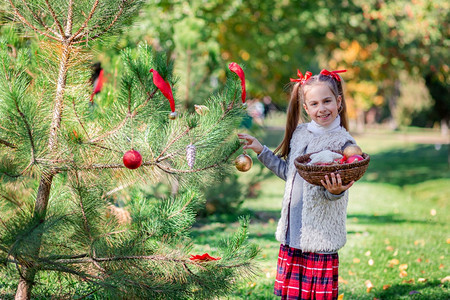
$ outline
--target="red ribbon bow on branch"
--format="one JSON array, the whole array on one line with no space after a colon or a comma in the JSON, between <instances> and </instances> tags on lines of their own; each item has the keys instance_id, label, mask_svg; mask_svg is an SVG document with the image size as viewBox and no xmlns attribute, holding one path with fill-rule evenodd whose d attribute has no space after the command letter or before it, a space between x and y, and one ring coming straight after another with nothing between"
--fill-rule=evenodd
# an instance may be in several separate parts
<instances>
[{"instance_id":1,"label":"red ribbon bow on branch","mask_svg":"<svg viewBox=\"0 0 450 300\"><path fill-rule=\"evenodd\" d=\"M150 72L153 73L153 82L155 85L161 92L169 101L172 113L173 112L175 112L175 104L173 96L172 90L169 83L163 79L159 73L155 70L151 68Z\"/></svg>"},{"instance_id":2,"label":"red ribbon bow on branch","mask_svg":"<svg viewBox=\"0 0 450 300\"><path fill-rule=\"evenodd\" d=\"M320 74L333 77L336 80L340 82L341 80L340 76L336 73L342 73L348 71L346 70L341 70L329 71L325 69L323 69L320 73Z\"/></svg>"},{"instance_id":3,"label":"red ribbon bow on branch","mask_svg":"<svg viewBox=\"0 0 450 300\"><path fill-rule=\"evenodd\" d=\"M304 84L305 81L309 79L312 75L313 74L309 71L306 72L304 76L303 75L300 70L297 70L297 74L298 78L297 79L293 78L290 78L290 81L293 82L300 82L300 84Z\"/></svg>"},{"instance_id":4,"label":"red ribbon bow on branch","mask_svg":"<svg viewBox=\"0 0 450 300\"><path fill-rule=\"evenodd\" d=\"M229 64L229 68L230 70L238 75L241 81L242 95L241 93L242 103L245 103L246 93L245 79L245 75L242 69L237 63L233 62Z\"/></svg>"},{"instance_id":5,"label":"red ribbon bow on branch","mask_svg":"<svg viewBox=\"0 0 450 300\"><path fill-rule=\"evenodd\" d=\"M220 260L221 258L219 257L215 258L211 256L207 253L202 254L204 255L191 255L190 260L197 261L211 261Z\"/></svg>"}]
</instances>

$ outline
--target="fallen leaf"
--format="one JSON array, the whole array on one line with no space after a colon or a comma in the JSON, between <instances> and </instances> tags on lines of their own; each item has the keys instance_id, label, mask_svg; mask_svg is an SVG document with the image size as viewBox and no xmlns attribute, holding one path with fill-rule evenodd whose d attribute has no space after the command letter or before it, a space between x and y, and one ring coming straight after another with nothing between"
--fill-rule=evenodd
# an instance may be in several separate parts
<instances>
[{"instance_id":1,"label":"fallen leaf","mask_svg":"<svg viewBox=\"0 0 450 300\"><path fill-rule=\"evenodd\" d=\"M255 287L256 286L256 282L248 282L248 285L251 287Z\"/></svg>"},{"instance_id":2,"label":"fallen leaf","mask_svg":"<svg viewBox=\"0 0 450 300\"><path fill-rule=\"evenodd\" d=\"M339 275L338 280L339 283L348 284L348 281L344 279L342 279L344 278L340 276Z\"/></svg>"},{"instance_id":3,"label":"fallen leaf","mask_svg":"<svg viewBox=\"0 0 450 300\"><path fill-rule=\"evenodd\" d=\"M391 269L394 265L398 265L399 264L399 260L397 259L392 259L387 263L389 263L389 267L391 267Z\"/></svg>"},{"instance_id":4,"label":"fallen leaf","mask_svg":"<svg viewBox=\"0 0 450 300\"><path fill-rule=\"evenodd\" d=\"M383 286L383 290L386 290L390 288L392 286L388 284L384 285Z\"/></svg>"},{"instance_id":5,"label":"fallen leaf","mask_svg":"<svg viewBox=\"0 0 450 300\"><path fill-rule=\"evenodd\" d=\"M444 259L446 257L442 255L441 257L440 255L440 259Z\"/></svg>"},{"instance_id":6,"label":"fallen leaf","mask_svg":"<svg viewBox=\"0 0 450 300\"><path fill-rule=\"evenodd\" d=\"M431 261L428 259L426 259L425 262L428 263Z\"/></svg>"},{"instance_id":7,"label":"fallen leaf","mask_svg":"<svg viewBox=\"0 0 450 300\"><path fill-rule=\"evenodd\" d=\"M411 280L403 280L402 283L410 284L414 284L415 282L415 280L413 279L409 279Z\"/></svg>"},{"instance_id":8,"label":"fallen leaf","mask_svg":"<svg viewBox=\"0 0 450 300\"><path fill-rule=\"evenodd\" d=\"M417 246L419 245L424 246L425 245L425 241L422 239L420 240L418 240L414 241L414 245Z\"/></svg>"},{"instance_id":9,"label":"fallen leaf","mask_svg":"<svg viewBox=\"0 0 450 300\"><path fill-rule=\"evenodd\" d=\"M367 293L371 293L370 292L373 288L374 287L370 280L366 280L365 283L366 288L367 286Z\"/></svg>"},{"instance_id":10,"label":"fallen leaf","mask_svg":"<svg viewBox=\"0 0 450 300\"><path fill-rule=\"evenodd\" d=\"M370 256L371 255L371 251L370 250L366 252L365 255L366 256Z\"/></svg>"},{"instance_id":11,"label":"fallen leaf","mask_svg":"<svg viewBox=\"0 0 450 300\"><path fill-rule=\"evenodd\" d=\"M360 259L358 258L354 258L353 261L353 263L360 263Z\"/></svg>"},{"instance_id":12,"label":"fallen leaf","mask_svg":"<svg viewBox=\"0 0 450 300\"><path fill-rule=\"evenodd\" d=\"M386 245L389 245L390 243L389 239L385 239L385 241L384 241Z\"/></svg>"},{"instance_id":13,"label":"fallen leaf","mask_svg":"<svg viewBox=\"0 0 450 300\"><path fill-rule=\"evenodd\" d=\"M338 296L337 300L343 300L344 298L344 294L342 294Z\"/></svg>"},{"instance_id":14,"label":"fallen leaf","mask_svg":"<svg viewBox=\"0 0 450 300\"><path fill-rule=\"evenodd\" d=\"M351 277L352 276L356 275L356 273L351 271L350 269L348 272L348 273Z\"/></svg>"},{"instance_id":15,"label":"fallen leaf","mask_svg":"<svg viewBox=\"0 0 450 300\"><path fill-rule=\"evenodd\" d=\"M408 266L407 264L402 264L399 266L399 270L402 270L400 271L405 270L409 267Z\"/></svg>"},{"instance_id":16,"label":"fallen leaf","mask_svg":"<svg viewBox=\"0 0 450 300\"><path fill-rule=\"evenodd\" d=\"M407 276L407 272L403 270L399 273L399 277L402 278L406 277Z\"/></svg>"},{"instance_id":17,"label":"fallen leaf","mask_svg":"<svg viewBox=\"0 0 450 300\"><path fill-rule=\"evenodd\" d=\"M374 265L374 260L373 259L369 259L368 263L370 266Z\"/></svg>"},{"instance_id":18,"label":"fallen leaf","mask_svg":"<svg viewBox=\"0 0 450 300\"><path fill-rule=\"evenodd\" d=\"M435 216L437 212L436 211L435 209L431 209L430 211L430 215L433 216Z\"/></svg>"},{"instance_id":19,"label":"fallen leaf","mask_svg":"<svg viewBox=\"0 0 450 300\"><path fill-rule=\"evenodd\" d=\"M421 283L427 282L427 279L425 278L418 278L418 282L423 282Z\"/></svg>"},{"instance_id":20,"label":"fallen leaf","mask_svg":"<svg viewBox=\"0 0 450 300\"><path fill-rule=\"evenodd\" d=\"M398 249L394 251L396 252L393 253L393 256L397 256L398 254Z\"/></svg>"},{"instance_id":21,"label":"fallen leaf","mask_svg":"<svg viewBox=\"0 0 450 300\"><path fill-rule=\"evenodd\" d=\"M391 246L387 246L386 249L388 251L394 251L394 248Z\"/></svg>"},{"instance_id":22,"label":"fallen leaf","mask_svg":"<svg viewBox=\"0 0 450 300\"><path fill-rule=\"evenodd\" d=\"M443 269L444 268L444 264L440 264L439 267L439 269Z\"/></svg>"},{"instance_id":23,"label":"fallen leaf","mask_svg":"<svg viewBox=\"0 0 450 300\"><path fill-rule=\"evenodd\" d=\"M418 263L422 262L422 260L423 259L419 258L416 260Z\"/></svg>"},{"instance_id":24,"label":"fallen leaf","mask_svg":"<svg viewBox=\"0 0 450 300\"><path fill-rule=\"evenodd\" d=\"M447 238L447 244L450 244L450 238Z\"/></svg>"},{"instance_id":25,"label":"fallen leaf","mask_svg":"<svg viewBox=\"0 0 450 300\"><path fill-rule=\"evenodd\" d=\"M450 281L450 276L446 276L446 277L441 279L441 283L444 283Z\"/></svg>"},{"instance_id":26,"label":"fallen leaf","mask_svg":"<svg viewBox=\"0 0 450 300\"><path fill-rule=\"evenodd\" d=\"M409 249L406 253L408 256L410 253Z\"/></svg>"}]
</instances>

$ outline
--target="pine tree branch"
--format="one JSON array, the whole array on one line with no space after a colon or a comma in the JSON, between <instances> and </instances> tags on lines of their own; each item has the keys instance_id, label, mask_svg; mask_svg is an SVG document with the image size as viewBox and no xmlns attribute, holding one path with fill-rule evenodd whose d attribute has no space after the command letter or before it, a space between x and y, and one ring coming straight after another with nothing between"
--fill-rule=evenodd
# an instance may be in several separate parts
<instances>
[{"instance_id":1,"label":"pine tree branch","mask_svg":"<svg viewBox=\"0 0 450 300\"><path fill-rule=\"evenodd\" d=\"M59 34L55 31L46 25L44 21L37 15L35 13L32 9L30 9L26 1L24 0L22 0L23 4L26 8L32 15L36 21L48 31L49 31L59 38L60 38L63 36L63 32L61 30L61 34Z\"/></svg>"},{"instance_id":2,"label":"pine tree branch","mask_svg":"<svg viewBox=\"0 0 450 300\"><path fill-rule=\"evenodd\" d=\"M2 144L8 147L15 149L18 147L14 144L1 139L0 140L0 144Z\"/></svg>"},{"instance_id":3,"label":"pine tree branch","mask_svg":"<svg viewBox=\"0 0 450 300\"><path fill-rule=\"evenodd\" d=\"M76 111L75 99L72 100L73 105L73 109L78 122L82 128L89 140L89 135L84 126L81 120L81 119L78 114L77 109Z\"/></svg>"},{"instance_id":4,"label":"pine tree branch","mask_svg":"<svg viewBox=\"0 0 450 300\"><path fill-rule=\"evenodd\" d=\"M57 16L53 9L48 0L45 0L45 2L56 25L60 32L61 37L63 38L65 37L65 33L62 27L60 22L59 21ZM22 1L25 2L25 0Z\"/></svg>"},{"instance_id":5,"label":"pine tree branch","mask_svg":"<svg viewBox=\"0 0 450 300\"><path fill-rule=\"evenodd\" d=\"M137 115L139 109L147 104L154 96L158 90L157 88L150 94L148 94L146 101L137 107L132 111L131 112L131 107L129 103L128 108L129 111L125 117L125 119L119 124L116 127L100 136L92 139L87 142L90 143L94 143L99 141L115 133L121 129L126 123L129 118L132 118Z\"/></svg>"},{"instance_id":6,"label":"pine tree branch","mask_svg":"<svg viewBox=\"0 0 450 300\"><path fill-rule=\"evenodd\" d=\"M33 161L29 161L31 162L26 166L24 170L23 169L20 173L16 174L12 174L4 171L0 172L8 176L9 177L13 178L17 178L23 175L34 163Z\"/></svg>"},{"instance_id":7,"label":"pine tree branch","mask_svg":"<svg viewBox=\"0 0 450 300\"><path fill-rule=\"evenodd\" d=\"M112 152L120 153L122 154L123 152L122 151L113 149L103 146L100 145L95 143L87 143L95 147L102 148L100 149L108 150Z\"/></svg>"},{"instance_id":8,"label":"pine tree branch","mask_svg":"<svg viewBox=\"0 0 450 300\"><path fill-rule=\"evenodd\" d=\"M67 37L71 36L71 34L73 23L73 0L70 0L68 4L67 19L67 21L65 31L65 37ZM68 41L68 44L71 44L71 41ZM46 0L47 3L48 0Z\"/></svg>"},{"instance_id":9,"label":"pine tree branch","mask_svg":"<svg viewBox=\"0 0 450 300\"><path fill-rule=\"evenodd\" d=\"M1 197L7 201L13 204L17 207L23 212L24 212L19 201L15 199L11 198L13 197L8 197L8 196L2 193L0 193L0 197Z\"/></svg>"},{"instance_id":10,"label":"pine tree branch","mask_svg":"<svg viewBox=\"0 0 450 300\"><path fill-rule=\"evenodd\" d=\"M172 145L181 138L187 134L188 134L191 129L189 126L187 129L178 136L173 139L173 140L169 142L165 148L163 149L159 155L155 160L157 162L164 160L159 158L161 158L161 157L170 147Z\"/></svg>"},{"instance_id":11,"label":"pine tree branch","mask_svg":"<svg viewBox=\"0 0 450 300\"><path fill-rule=\"evenodd\" d=\"M21 110L20 109L16 97L14 100L16 108L16 109L18 112L25 125L27 132L31 145L31 154L32 158L31 159L31 163L34 163L35 161L35 146L33 137L30 126L25 116Z\"/></svg>"},{"instance_id":12,"label":"pine tree branch","mask_svg":"<svg viewBox=\"0 0 450 300\"><path fill-rule=\"evenodd\" d=\"M84 228L88 236L91 243L91 245L93 241L93 237L92 237L90 228L89 223L86 216L84 205L82 200L83 198L83 196L79 188L80 184L78 173L76 170L75 174L77 185L76 189L78 196L79 203L82 214Z\"/></svg>"},{"instance_id":13,"label":"pine tree branch","mask_svg":"<svg viewBox=\"0 0 450 300\"><path fill-rule=\"evenodd\" d=\"M14 11L14 14L19 18L21 22L36 32L42 35L59 42L62 40L58 38L40 30L30 23L26 18L22 16L17 8L13 3L12 0L9 0L9 2Z\"/></svg>"},{"instance_id":14,"label":"pine tree branch","mask_svg":"<svg viewBox=\"0 0 450 300\"><path fill-rule=\"evenodd\" d=\"M172 218L179 214L186 209L189 204L191 203L194 198L194 196L192 196L189 200L189 201L185 203L185 204L181 209L167 217L167 220Z\"/></svg>"},{"instance_id":15,"label":"pine tree branch","mask_svg":"<svg viewBox=\"0 0 450 300\"><path fill-rule=\"evenodd\" d=\"M73 34L69 40L69 42L71 42L75 39L79 38L79 34L84 30L91 19L97 8L99 1L100 0L96 0L93 5L89 14L86 18L84 23L81 26L76 33Z\"/></svg>"},{"instance_id":16,"label":"pine tree branch","mask_svg":"<svg viewBox=\"0 0 450 300\"><path fill-rule=\"evenodd\" d=\"M91 37L89 37L89 33L93 31L89 30L85 31L81 33L76 37L72 40L74 44L85 43L96 39L100 37L104 34L109 31L111 27L115 24L122 14L126 3L130 1L127 0L122 0L122 4L119 6L119 10L115 16L114 17L110 24L99 33L96 34Z\"/></svg>"},{"instance_id":17,"label":"pine tree branch","mask_svg":"<svg viewBox=\"0 0 450 300\"><path fill-rule=\"evenodd\" d=\"M185 264L183 263L194 265L204 269L199 262L197 262L187 259L181 259L171 258L160 255L149 255L147 256L143 255L137 256L117 256L98 258L100 257L94 258L89 257L70 259L59 259L53 260L54 263L63 264L81 264L92 263L92 260L95 260L97 262L112 262L119 261L140 260L163 261L168 262L180 263ZM43 258L39 258L40 260L44 260ZM46 258L45 261L49 261Z\"/></svg>"}]
</instances>

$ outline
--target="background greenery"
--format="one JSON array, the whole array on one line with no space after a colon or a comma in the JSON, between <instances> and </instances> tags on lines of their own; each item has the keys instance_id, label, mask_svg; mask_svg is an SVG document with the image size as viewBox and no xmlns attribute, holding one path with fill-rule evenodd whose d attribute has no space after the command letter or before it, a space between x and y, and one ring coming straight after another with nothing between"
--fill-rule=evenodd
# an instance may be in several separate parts
<instances>
[{"instance_id":1,"label":"background greenery","mask_svg":"<svg viewBox=\"0 0 450 300\"><path fill-rule=\"evenodd\" d=\"M372 130L364 134L355 136L358 143L367 152L371 154L371 163L365 176L351 188L347 222L348 242L340 252L340 295L344 294L343 299L448 299L449 291L448 277L450 270L448 262L450 242L448 216L450 212L448 200L450 193L450 170L447 161L448 144L441 145L435 142L442 141L438 132L431 132L416 128L411 128L407 131L397 132L390 132L383 130ZM224 299L278 299L272 295L279 244L275 239L274 234L280 213L284 182L273 175L260 183L258 197L246 200L243 206L243 212L252 215L250 230L250 241L259 245L262 251L259 257L260 271L255 278L241 282L240 287L231 297ZM230 215L214 215L197 223L193 232L196 249L214 249L221 236L233 230L237 225ZM252 174L243 173L239 179L243 184L248 183ZM274 143L272 135L270 140L265 139L266 144Z\"/></svg>"}]
</instances>

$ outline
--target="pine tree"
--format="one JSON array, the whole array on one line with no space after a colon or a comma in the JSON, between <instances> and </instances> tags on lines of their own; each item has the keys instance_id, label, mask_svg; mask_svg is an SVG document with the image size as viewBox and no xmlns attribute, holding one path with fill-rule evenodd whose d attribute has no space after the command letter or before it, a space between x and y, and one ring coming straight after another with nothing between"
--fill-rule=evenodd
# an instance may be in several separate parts
<instances>
[{"instance_id":1,"label":"pine tree","mask_svg":"<svg viewBox=\"0 0 450 300\"><path fill-rule=\"evenodd\" d=\"M107 35L117 33L128 25L143 3L138 0L85 0L79 1L7 0L13 18L30 30L39 47L33 50L25 47L12 54L5 39L0 41L0 257L2 272L18 282L15 299L30 299L33 287L43 279L60 281L66 297L98 293L105 297L161 299L211 298L228 293L238 277L253 272L251 261L258 252L256 247L246 243L248 218L241 219L241 228L218 249L221 260L201 261L188 258L193 244L189 237L189 229L203 200L198 187L222 169L230 167L229 160L240 147L233 132L240 122L243 110L238 100L242 89L237 76L228 71L226 86L221 93L211 96L205 103L207 114L181 113L174 119L169 118L169 102L153 82L155 69L168 82L173 83L172 62L143 43L136 53L125 49L122 54L123 69L118 89L110 86L99 95L98 104L90 105L91 87L89 83L91 58L90 45ZM162 181L177 182L179 189L177 194L165 199L147 196L138 189L133 189L127 207L130 217L121 220L106 198L116 190L131 185L148 185ZM124 153L133 149L142 155L142 166L133 170L125 168L122 161ZM195 153L186 160L186 149L195 145Z\"/></svg>"}]
</instances>

